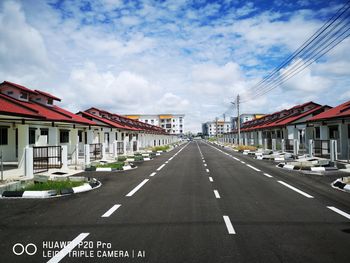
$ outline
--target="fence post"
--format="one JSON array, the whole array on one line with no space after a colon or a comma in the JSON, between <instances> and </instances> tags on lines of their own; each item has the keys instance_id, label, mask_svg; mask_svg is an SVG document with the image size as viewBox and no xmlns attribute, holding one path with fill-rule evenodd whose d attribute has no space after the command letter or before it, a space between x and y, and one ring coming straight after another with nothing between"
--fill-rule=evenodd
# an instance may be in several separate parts
<instances>
[{"instance_id":1,"label":"fence post","mask_svg":"<svg viewBox=\"0 0 350 263\"><path fill-rule=\"evenodd\" d=\"M298 149L299 151L298 146L298 140L297 139L293 139L293 153L296 157L298 154Z\"/></svg>"},{"instance_id":2,"label":"fence post","mask_svg":"<svg viewBox=\"0 0 350 263\"><path fill-rule=\"evenodd\" d=\"M285 139L281 139L281 148L282 152L285 152Z\"/></svg>"},{"instance_id":3,"label":"fence post","mask_svg":"<svg viewBox=\"0 0 350 263\"><path fill-rule=\"evenodd\" d=\"M68 150L67 145L60 146L62 147L62 156L61 154L62 162L62 169L66 170L67 168L68 170Z\"/></svg>"},{"instance_id":4,"label":"fence post","mask_svg":"<svg viewBox=\"0 0 350 263\"><path fill-rule=\"evenodd\" d=\"M29 147L26 147L25 150L25 167L24 171L25 173L25 177L30 178L34 178L33 157L33 148Z\"/></svg>"},{"instance_id":5,"label":"fence post","mask_svg":"<svg viewBox=\"0 0 350 263\"><path fill-rule=\"evenodd\" d=\"M335 140L330 140L330 158L332 162L336 161L337 159L337 141Z\"/></svg>"},{"instance_id":6,"label":"fence post","mask_svg":"<svg viewBox=\"0 0 350 263\"><path fill-rule=\"evenodd\" d=\"M309 139L309 153L310 157L313 157L314 155L314 140L313 139Z\"/></svg>"},{"instance_id":7,"label":"fence post","mask_svg":"<svg viewBox=\"0 0 350 263\"><path fill-rule=\"evenodd\" d=\"M89 144L85 144L84 147L84 161L85 165L90 165L90 146Z\"/></svg>"},{"instance_id":8,"label":"fence post","mask_svg":"<svg viewBox=\"0 0 350 263\"><path fill-rule=\"evenodd\" d=\"M113 156L114 158L118 157L117 145L117 141L114 141L113 144Z\"/></svg>"},{"instance_id":9,"label":"fence post","mask_svg":"<svg viewBox=\"0 0 350 263\"><path fill-rule=\"evenodd\" d=\"M263 147L264 150L267 150L267 146L268 142L267 138L264 138L264 142Z\"/></svg>"},{"instance_id":10,"label":"fence post","mask_svg":"<svg viewBox=\"0 0 350 263\"><path fill-rule=\"evenodd\" d=\"M102 149L101 148L102 154L101 152L102 155L102 160L105 160L106 156L106 143L102 143L102 147L101 145Z\"/></svg>"},{"instance_id":11,"label":"fence post","mask_svg":"<svg viewBox=\"0 0 350 263\"><path fill-rule=\"evenodd\" d=\"M276 151L276 139L274 139L276 138L272 139L272 151Z\"/></svg>"}]
</instances>

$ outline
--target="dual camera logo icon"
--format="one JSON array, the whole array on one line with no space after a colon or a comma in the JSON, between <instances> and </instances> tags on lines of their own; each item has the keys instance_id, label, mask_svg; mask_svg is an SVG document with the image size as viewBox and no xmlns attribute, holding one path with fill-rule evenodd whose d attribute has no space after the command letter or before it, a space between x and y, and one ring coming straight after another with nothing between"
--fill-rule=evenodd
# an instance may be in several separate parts
<instances>
[{"instance_id":1,"label":"dual camera logo icon","mask_svg":"<svg viewBox=\"0 0 350 263\"><path fill-rule=\"evenodd\" d=\"M32 243L28 243L27 245L24 245L20 243L16 243L13 247L12 249L14 254L18 256L23 255L24 253L30 256L35 255L37 251L37 247L36 245Z\"/></svg>"}]
</instances>

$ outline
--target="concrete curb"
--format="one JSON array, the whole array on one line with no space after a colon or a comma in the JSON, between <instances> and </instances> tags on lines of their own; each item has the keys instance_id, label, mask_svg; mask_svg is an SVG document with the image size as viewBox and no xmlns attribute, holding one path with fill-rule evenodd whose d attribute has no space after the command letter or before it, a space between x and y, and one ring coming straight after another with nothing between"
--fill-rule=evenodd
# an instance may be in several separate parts
<instances>
[{"instance_id":1,"label":"concrete curb","mask_svg":"<svg viewBox=\"0 0 350 263\"><path fill-rule=\"evenodd\" d=\"M287 164L281 163L280 163L275 166L278 168L289 170L305 171L320 172L332 171L339 170L335 167L324 167L320 166L318 167L300 166Z\"/></svg>"},{"instance_id":2,"label":"concrete curb","mask_svg":"<svg viewBox=\"0 0 350 263\"><path fill-rule=\"evenodd\" d=\"M339 178L337 179L333 182L331 183L331 187L335 189L340 190L344 192L349 192L350 194L350 185L348 184L343 183L341 179Z\"/></svg>"},{"instance_id":3,"label":"concrete curb","mask_svg":"<svg viewBox=\"0 0 350 263\"><path fill-rule=\"evenodd\" d=\"M1 195L0 199L17 199L21 198L30 199L43 199L60 197L90 191L99 188L103 184L95 179L92 182L86 183L80 186L71 188L62 189L58 192L57 190L33 191L6 191Z\"/></svg>"}]
</instances>

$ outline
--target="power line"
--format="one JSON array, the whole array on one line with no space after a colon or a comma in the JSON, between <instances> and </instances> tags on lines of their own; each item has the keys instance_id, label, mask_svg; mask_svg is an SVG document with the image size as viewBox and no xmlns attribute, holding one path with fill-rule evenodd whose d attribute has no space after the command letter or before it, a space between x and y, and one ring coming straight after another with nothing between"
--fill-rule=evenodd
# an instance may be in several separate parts
<instances>
[{"instance_id":1,"label":"power line","mask_svg":"<svg viewBox=\"0 0 350 263\"><path fill-rule=\"evenodd\" d=\"M348 19L350 15L348 11L350 10L349 0L343 7L339 9L335 15L318 30L300 47L273 71L257 84L250 89L249 92L255 92L254 97L256 97L265 94L279 85L286 81L306 68L321 57L327 53L349 36L348 32L350 28L348 26L349 22ZM284 72L282 78L279 72L293 61L297 61L292 66ZM247 99L240 102L245 102L251 99ZM294 60L298 57L298 61Z\"/></svg>"}]
</instances>

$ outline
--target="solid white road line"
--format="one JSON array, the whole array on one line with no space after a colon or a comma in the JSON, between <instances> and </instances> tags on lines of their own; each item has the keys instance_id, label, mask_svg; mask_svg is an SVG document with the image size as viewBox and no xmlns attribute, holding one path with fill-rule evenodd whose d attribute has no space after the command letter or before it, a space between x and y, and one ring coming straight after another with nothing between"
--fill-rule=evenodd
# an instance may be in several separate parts
<instances>
[{"instance_id":1,"label":"solid white road line","mask_svg":"<svg viewBox=\"0 0 350 263\"><path fill-rule=\"evenodd\" d=\"M218 191L216 190L214 190L214 193L215 197L219 199L220 198L221 198Z\"/></svg>"},{"instance_id":2,"label":"solid white road line","mask_svg":"<svg viewBox=\"0 0 350 263\"><path fill-rule=\"evenodd\" d=\"M243 161L239 161L243 164L247 164Z\"/></svg>"},{"instance_id":3,"label":"solid white road line","mask_svg":"<svg viewBox=\"0 0 350 263\"><path fill-rule=\"evenodd\" d=\"M270 178L274 177L266 173L264 173L265 176Z\"/></svg>"},{"instance_id":4,"label":"solid white road line","mask_svg":"<svg viewBox=\"0 0 350 263\"><path fill-rule=\"evenodd\" d=\"M113 213L122 205L119 204L114 205L112 208L111 208L105 213L100 217L108 217Z\"/></svg>"},{"instance_id":5,"label":"solid white road line","mask_svg":"<svg viewBox=\"0 0 350 263\"><path fill-rule=\"evenodd\" d=\"M350 214L347 213L335 207L331 206L328 206L326 207L333 211L347 218L348 219L350 219Z\"/></svg>"},{"instance_id":6,"label":"solid white road line","mask_svg":"<svg viewBox=\"0 0 350 263\"><path fill-rule=\"evenodd\" d=\"M159 171L167 164L162 164L161 166L157 168L157 171Z\"/></svg>"},{"instance_id":7,"label":"solid white road line","mask_svg":"<svg viewBox=\"0 0 350 263\"><path fill-rule=\"evenodd\" d=\"M165 164L168 164L168 161L166 161Z\"/></svg>"},{"instance_id":8,"label":"solid white road line","mask_svg":"<svg viewBox=\"0 0 350 263\"><path fill-rule=\"evenodd\" d=\"M308 198L314 198L314 197L294 187L282 181L277 181L281 184L302 195Z\"/></svg>"},{"instance_id":9,"label":"solid white road line","mask_svg":"<svg viewBox=\"0 0 350 263\"><path fill-rule=\"evenodd\" d=\"M59 252L46 263L57 263L59 262L70 252L82 241L91 233L81 233L73 240Z\"/></svg>"},{"instance_id":10,"label":"solid white road line","mask_svg":"<svg viewBox=\"0 0 350 263\"><path fill-rule=\"evenodd\" d=\"M146 179L144 180L137 186L125 196L130 197L138 191L143 185L149 181L149 179Z\"/></svg>"},{"instance_id":11,"label":"solid white road line","mask_svg":"<svg viewBox=\"0 0 350 263\"><path fill-rule=\"evenodd\" d=\"M235 230L234 230L233 226L229 217L224 215L223 218L227 228L229 234L236 234Z\"/></svg>"},{"instance_id":12,"label":"solid white road line","mask_svg":"<svg viewBox=\"0 0 350 263\"><path fill-rule=\"evenodd\" d=\"M261 172L259 171L262 171L257 168L251 165L247 164L247 166L256 171Z\"/></svg>"},{"instance_id":13,"label":"solid white road line","mask_svg":"<svg viewBox=\"0 0 350 263\"><path fill-rule=\"evenodd\" d=\"M206 172L209 173L209 169L206 169Z\"/></svg>"},{"instance_id":14,"label":"solid white road line","mask_svg":"<svg viewBox=\"0 0 350 263\"><path fill-rule=\"evenodd\" d=\"M212 182L213 182L213 178L211 177L209 177L209 181Z\"/></svg>"},{"instance_id":15,"label":"solid white road line","mask_svg":"<svg viewBox=\"0 0 350 263\"><path fill-rule=\"evenodd\" d=\"M150 177L154 177L152 176L156 175L156 172L154 172L150 174Z\"/></svg>"}]
</instances>

